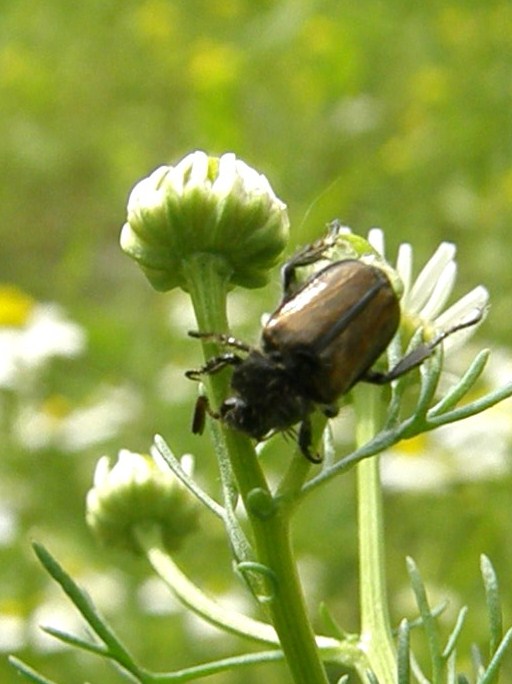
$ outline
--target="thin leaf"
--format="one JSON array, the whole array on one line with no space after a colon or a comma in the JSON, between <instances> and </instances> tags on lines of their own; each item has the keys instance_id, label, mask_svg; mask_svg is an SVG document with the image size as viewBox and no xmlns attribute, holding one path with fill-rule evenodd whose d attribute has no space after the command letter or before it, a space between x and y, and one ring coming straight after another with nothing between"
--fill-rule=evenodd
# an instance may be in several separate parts
<instances>
[{"instance_id":1,"label":"thin leaf","mask_svg":"<svg viewBox=\"0 0 512 684\"><path fill-rule=\"evenodd\" d=\"M336 638L341 641L347 638L347 634L340 626L336 620L327 606L325 602L321 602L319 608L319 612L326 629L327 634L332 636Z\"/></svg>"},{"instance_id":2,"label":"thin leaf","mask_svg":"<svg viewBox=\"0 0 512 684\"><path fill-rule=\"evenodd\" d=\"M439 639L434 618L430 609L426 592L421 576L412 558L408 557L406 560L407 570L410 578L411 584L422 620L429 648L432 667L432 680L434 683L440 681L442 666L442 659L440 651Z\"/></svg>"},{"instance_id":3,"label":"thin leaf","mask_svg":"<svg viewBox=\"0 0 512 684\"><path fill-rule=\"evenodd\" d=\"M348 684L349 680L349 676L348 674L344 674L337 682L337 684Z\"/></svg>"},{"instance_id":4,"label":"thin leaf","mask_svg":"<svg viewBox=\"0 0 512 684\"><path fill-rule=\"evenodd\" d=\"M148 682L156 684L176 684L201 679L217 673L234 670L234 669L263 663L280 661L284 660L283 652L279 650L269 650L256 653L246 654L230 657L188 668L175 672L152 675Z\"/></svg>"},{"instance_id":5,"label":"thin leaf","mask_svg":"<svg viewBox=\"0 0 512 684\"><path fill-rule=\"evenodd\" d=\"M16 657L10 656L8 657L9 662L16 670L30 681L39 684L56 684L55 680L50 680L44 677L28 666Z\"/></svg>"},{"instance_id":6,"label":"thin leaf","mask_svg":"<svg viewBox=\"0 0 512 684\"><path fill-rule=\"evenodd\" d=\"M61 587L77 608L98 636L107 644L112 640L117 644L117 640L110 629L99 614L86 591L79 587L71 577L66 573L62 567L43 545L34 542L33 547L41 563L53 578Z\"/></svg>"},{"instance_id":7,"label":"thin leaf","mask_svg":"<svg viewBox=\"0 0 512 684\"><path fill-rule=\"evenodd\" d=\"M479 680L479 684L493 684L497 679L500 667L503 659L512 642L512 627L506 633L501 642L498 646L490 663L483 677Z\"/></svg>"},{"instance_id":8,"label":"thin leaf","mask_svg":"<svg viewBox=\"0 0 512 684\"><path fill-rule=\"evenodd\" d=\"M450 389L440 401L428 411L428 416L433 417L443 413L457 405L460 400L464 397L473 386L484 370L490 356L490 351L485 349L475 357L470 366L454 387Z\"/></svg>"},{"instance_id":9,"label":"thin leaf","mask_svg":"<svg viewBox=\"0 0 512 684\"><path fill-rule=\"evenodd\" d=\"M348 470L357 463L365 459L375 455L394 445L402 438L402 434L399 428L391 430L389 429L382 430L372 439L361 447L336 462L333 466L324 468L315 476L305 483L302 489L302 494L309 493L325 482L331 479L339 474Z\"/></svg>"},{"instance_id":10,"label":"thin leaf","mask_svg":"<svg viewBox=\"0 0 512 684\"><path fill-rule=\"evenodd\" d=\"M479 684L481 684L481 680L485 671L482 655L478 647L474 643L471 648L471 652L473 668L476 681Z\"/></svg>"},{"instance_id":11,"label":"thin leaf","mask_svg":"<svg viewBox=\"0 0 512 684\"><path fill-rule=\"evenodd\" d=\"M482 412L502 401L512 396L512 383L508 383L495 391L487 394L480 398L470 403L438 416L429 419L428 424L428 429L433 429L439 426L467 418Z\"/></svg>"},{"instance_id":12,"label":"thin leaf","mask_svg":"<svg viewBox=\"0 0 512 684\"><path fill-rule=\"evenodd\" d=\"M457 650L453 649L450 654L447 660L447 684L457 684L456 663L456 651Z\"/></svg>"},{"instance_id":13,"label":"thin leaf","mask_svg":"<svg viewBox=\"0 0 512 684\"><path fill-rule=\"evenodd\" d=\"M398 632L397 657L397 680L398 684L410 684L410 627L407 620L403 619L400 624Z\"/></svg>"},{"instance_id":14,"label":"thin leaf","mask_svg":"<svg viewBox=\"0 0 512 684\"><path fill-rule=\"evenodd\" d=\"M411 661L411 669L414 677L418 684L431 684L430 680L425 676L420 667L412 651L410 655Z\"/></svg>"},{"instance_id":15,"label":"thin leaf","mask_svg":"<svg viewBox=\"0 0 512 684\"><path fill-rule=\"evenodd\" d=\"M376 676L372 671L368 670L366 670L365 675L368 681L368 684L379 684L379 681Z\"/></svg>"},{"instance_id":16,"label":"thin leaf","mask_svg":"<svg viewBox=\"0 0 512 684\"><path fill-rule=\"evenodd\" d=\"M203 490L198 486L194 479L189 476L182 467L180 462L173 453L163 438L157 434L154 438L154 444L151 451L155 450L164 460L175 475L189 491L218 517L223 520L225 515L225 511L223 507L213 499Z\"/></svg>"},{"instance_id":17,"label":"thin leaf","mask_svg":"<svg viewBox=\"0 0 512 684\"><path fill-rule=\"evenodd\" d=\"M87 593L79 587L47 550L40 543L34 543L33 548L40 561L47 571L60 586L73 603L96 634L107 646L111 657L129 672L136 673L142 680L145 674L135 663L129 652L123 645L112 630L99 614Z\"/></svg>"},{"instance_id":18,"label":"thin leaf","mask_svg":"<svg viewBox=\"0 0 512 684\"><path fill-rule=\"evenodd\" d=\"M67 644L98 655L105 657L105 656L109 657L109 653L102 645L91 642L56 628L49 626L42 626L41 628L44 632L57 639Z\"/></svg>"},{"instance_id":19,"label":"thin leaf","mask_svg":"<svg viewBox=\"0 0 512 684\"><path fill-rule=\"evenodd\" d=\"M236 560L240 562L250 561L254 559L255 555L251 545L240 524L235 511L238 499L238 492L236 482L232 470L230 458L226 446L223 433L218 421L210 421L210 430L212 438L212 442L218 463L224 506L224 525ZM254 588L249 585L249 589L254 593Z\"/></svg>"},{"instance_id":20,"label":"thin leaf","mask_svg":"<svg viewBox=\"0 0 512 684\"><path fill-rule=\"evenodd\" d=\"M443 614L447 608L449 604L448 600L444 600L444 601L433 607L430 611L432 616L436 618ZM408 623L410 630L423 626L423 622L420 616L412 620L408 619ZM398 634L398 629L392 633Z\"/></svg>"},{"instance_id":21,"label":"thin leaf","mask_svg":"<svg viewBox=\"0 0 512 684\"><path fill-rule=\"evenodd\" d=\"M420 368L421 383L420 392L414 414L419 419L423 419L434 398L443 366L443 357L442 350L440 349L430 357Z\"/></svg>"},{"instance_id":22,"label":"thin leaf","mask_svg":"<svg viewBox=\"0 0 512 684\"><path fill-rule=\"evenodd\" d=\"M463 627L468 610L467 606L463 606L459 612L457 618L456 623L449 637L446 645L442 653L442 657L447 660L455 648L462 629Z\"/></svg>"},{"instance_id":23,"label":"thin leaf","mask_svg":"<svg viewBox=\"0 0 512 684\"><path fill-rule=\"evenodd\" d=\"M489 657L493 656L503 636L503 627L501 605L498 580L493 566L488 557L482 554L480 561L480 566L486 594L486 601L490 630L490 652Z\"/></svg>"}]
</instances>

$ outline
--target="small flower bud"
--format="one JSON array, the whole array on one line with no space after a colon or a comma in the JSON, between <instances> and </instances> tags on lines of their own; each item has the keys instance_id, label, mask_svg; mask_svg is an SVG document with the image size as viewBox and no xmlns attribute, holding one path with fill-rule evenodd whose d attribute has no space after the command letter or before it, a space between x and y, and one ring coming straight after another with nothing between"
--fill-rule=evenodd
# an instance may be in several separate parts
<instances>
[{"instance_id":1,"label":"small flower bud","mask_svg":"<svg viewBox=\"0 0 512 684\"><path fill-rule=\"evenodd\" d=\"M230 153L218 157L210 157L200 150L188 155L175 166L162 166L134 187L128 200L128 216L121 233L121 248L130 256L137 261L155 289L163 291L179 286L187 289L182 270L183 263L195 253L210 253L224 259L231 284L252 288L264 285L267 280L267 272L278 260L286 244L289 224L285 204L277 198L266 178Z\"/></svg>"},{"instance_id":2,"label":"small flower bud","mask_svg":"<svg viewBox=\"0 0 512 684\"><path fill-rule=\"evenodd\" d=\"M387 275L398 298L402 296L404 288L402 281L397 271L387 262L382 254L364 237L352 233L351 229L340 225L337 220L328 225L329 229L327 234L312 245L313 250L318 250L320 257L309 264L301 266L294 271L291 284L292 289L298 288L313 275L332 263L345 260L358 260L381 269Z\"/></svg>"},{"instance_id":3,"label":"small flower bud","mask_svg":"<svg viewBox=\"0 0 512 684\"><path fill-rule=\"evenodd\" d=\"M86 502L86 522L103 544L124 548L136 553L140 551L135 532L148 526L158 526L161 532L163 543L168 551L174 551L180 546L186 536L195 530L197 523L198 506L190 494L163 463L162 466L146 456L125 450L120 450L116 464L111 468L108 457L103 457L99 460L95 471L93 488L88 492Z\"/></svg>"}]
</instances>

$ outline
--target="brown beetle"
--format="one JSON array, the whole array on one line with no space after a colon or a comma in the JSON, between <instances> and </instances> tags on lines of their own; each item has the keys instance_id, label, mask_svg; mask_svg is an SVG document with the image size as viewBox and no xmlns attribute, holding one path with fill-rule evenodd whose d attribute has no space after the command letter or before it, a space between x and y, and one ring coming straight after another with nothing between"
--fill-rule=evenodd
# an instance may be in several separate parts
<instances>
[{"instance_id":1,"label":"brown beetle","mask_svg":"<svg viewBox=\"0 0 512 684\"><path fill-rule=\"evenodd\" d=\"M445 338L457 330L477 323L483 314L479 311L473 320L464 322L438 334L431 342L420 344L387 373L375 372L372 367L390 343L400 324L400 304L387 275L381 268L353 259L334 261L311 275L302 285L297 284L296 273L297 269L320 261L331 242L326 239L300 250L282 269L283 299L262 329L261 349L254 348L228 335L192 332L193 337L210 338L245 355L230 351L211 358L201 369L188 371L186 376L197 381L201 375L216 373L228 365L234 368L230 384L234 394L223 401L217 414L209 410L207 402L201 397L196 405L193 432L202 432L206 410L230 427L243 432L259 441L279 431L287 431L299 422L298 443L303 454L311 461L318 462L319 458L311 452L311 414L317 407L329 417L337 414L336 401L360 381L383 384L397 378L422 363Z\"/></svg>"}]
</instances>

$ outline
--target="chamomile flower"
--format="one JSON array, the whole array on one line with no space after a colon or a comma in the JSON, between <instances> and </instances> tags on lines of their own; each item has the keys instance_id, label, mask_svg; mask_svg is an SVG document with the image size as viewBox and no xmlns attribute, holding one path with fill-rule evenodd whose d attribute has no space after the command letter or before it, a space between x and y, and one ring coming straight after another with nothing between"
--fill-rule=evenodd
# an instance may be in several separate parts
<instances>
[{"instance_id":1,"label":"chamomile flower","mask_svg":"<svg viewBox=\"0 0 512 684\"><path fill-rule=\"evenodd\" d=\"M84 352L86 341L85 333L79 325L69 320L58 305L49 303L38 303L13 286L0 286L0 388L16 389L25 378L27 373L33 373L42 367L53 357L74 357Z\"/></svg>"},{"instance_id":2,"label":"chamomile flower","mask_svg":"<svg viewBox=\"0 0 512 684\"><path fill-rule=\"evenodd\" d=\"M402 325L412 331L422 327L428 336L466 324L467 326L446 338L443 345L446 353L463 344L475 331L477 324L481 323L488 307L489 297L487 289L480 284L446 309L444 308L453 291L457 275L456 248L454 244L443 241L413 281L413 251L410 244L402 243L399 248L395 267L403 288L401 299ZM380 229L372 229L368 235L368 241L375 250L384 257L385 252L384 235Z\"/></svg>"}]
</instances>

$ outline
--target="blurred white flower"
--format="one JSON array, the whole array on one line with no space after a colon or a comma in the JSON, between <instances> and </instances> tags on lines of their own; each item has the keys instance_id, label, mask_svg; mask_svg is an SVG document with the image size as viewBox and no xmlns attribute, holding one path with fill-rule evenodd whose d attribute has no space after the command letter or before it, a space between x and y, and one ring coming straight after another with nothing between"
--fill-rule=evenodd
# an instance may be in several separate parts
<instances>
[{"instance_id":1,"label":"blurred white flower","mask_svg":"<svg viewBox=\"0 0 512 684\"><path fill-rule=\"evenodd\" d=\"M89 405L77 408L69 411L62 398L49 399L38 407L27 405L22 407L14 427L14 435L26 449L35 450L53 446L64 452L75 452L106 441L117 435L122 427L134 420L141 408L141 401L137 393L129 386L104 386L99 388Z\"/></svg>"},{"instance_id":2,"label":"blurred white flower","mask_svg":"<svg viewBox=\"0 0 512 684\"><path fill-rule=\"evenodd\" d=\"M108 615L117 612L122 611L128 600L128 589L126 579L122 572L114 568L95 572L89 569L80 576L75 577L75 581L81 586L87 588L87 592L93 597L94 605L103 613Z\"/></svg>"},{"instance_id":3,"label":"blurred white flower","mask_svg":"<svg viewBox=\"0 0 512 684\"><path fill-rule=\"evenodd\" d=\"M54 304L36 304L28 310L25 321L18 321L16 325L6 325L0 326L0 387L9 388L16 388L27 371L33 371L41 367L50 359L54 357L74 357L83 352L86 342L85 333L79 325L67 319L60 307Z\"/></svg>"},{"instance_id":4,"label":"blurred white flower","mask_svg":"<svg viewBox=\"0 0 512 684\"><path fill-rule=\"evenodd\" d=\"M8 494L5 490L2 494L2 500L0 504L0 547L9 545L15 540L18 533L20 525L19 520L19 516L13 504L9 501Z\"/></svg>"},{"instance_id":5,"label":"blurred white flower","mask_svg":"<svg viewBox=\"0 0 512 684\"><path fill-rule=\"evenodd\" d=\"M184 627L191 639L208 642L212 647L217 643L220 647L226 638L226 632L202 618L201 616L189 610L184 613L183 617ZM227 612L232 612L244 615L250 615L253 605L248 599L247 594L237 589L233 589L216 595L214 600L224 607Z\"/></svg>"},{"instance_id":6,"label":"blurred white flower","mask_svg":"<svg viewBox=\"0 0 512 684\"><path fill-rule=\"evenodd\" d=\"M183 609L182 605L173 597L164 581L158 577L149 577L140 585L137 591L137 600L143 612L153 615L167 615L181 612Z\"/></svg>"},{"instance_id":7,"label":"blurred white flower","mask_svg":"<svg viewBox=\"0 0 512 684\"><path fill-rule=\"evenodd\" d=\"M386 488L397 491L443 491L454 484L478 480L499 478L510 473L510 453L512 445L512 398L493 406L467 420L455 422L414 438L399 443L385 453L381 461L382 482ZM512 354L502 349L491 356L480 380L485 392L494 390L512 380ZM455 363L463 360L456 358Z\"/></svg>"},{"instance_id":8,"label":"blurred white flower","mask_svg":"<svg viewBox=\"0 0 512 684\"><path fill-rule=\"evenodd\" d=\"M0 613L0 652L9 653L20 649L24 647L26 643L26 621L20 616L7 613Z\"/></svg>"}]
</instances>

